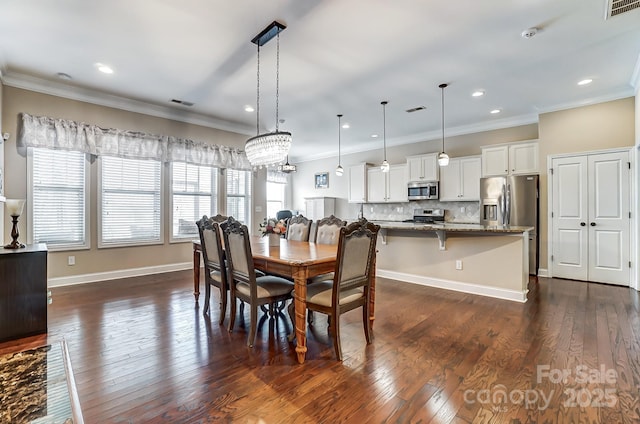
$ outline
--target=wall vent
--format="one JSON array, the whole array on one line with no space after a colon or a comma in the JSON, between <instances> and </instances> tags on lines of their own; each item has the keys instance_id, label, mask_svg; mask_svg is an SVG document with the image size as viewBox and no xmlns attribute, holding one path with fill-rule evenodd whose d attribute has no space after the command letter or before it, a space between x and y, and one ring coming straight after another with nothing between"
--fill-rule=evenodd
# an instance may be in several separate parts
<instances>
[{"instance_id":1,"label":"wall vent","mask_svg":"<svg viewBox=\"0 0 640 424\"><path fill-rule=\"evenodd\" d=\"M640 8L640 0L607 0L607 4L605 20L606 19Z\"/></svg>"},{"instance_id":2,"label":"wall vent","mask_svg":"<svg viewBox=\"0 0 640 424\"><path fill-rule=\"evenodd\" d=\"M171 99L170 102L174 103L179 104L190 107L194 105L194 103L186 101L175 99Z\"/></svg>"}]
</instances>

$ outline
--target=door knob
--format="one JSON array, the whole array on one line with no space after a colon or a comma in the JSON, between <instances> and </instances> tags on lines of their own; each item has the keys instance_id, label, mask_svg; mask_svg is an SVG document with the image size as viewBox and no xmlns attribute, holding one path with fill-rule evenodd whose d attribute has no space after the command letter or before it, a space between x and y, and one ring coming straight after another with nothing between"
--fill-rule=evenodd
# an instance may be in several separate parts
<instances>
[{"instance_id":1,"label":"door knob","mask_svg":"<svg viewBox=\"0 0 640 424\"><path fill-rule=\"evenodd\" d=\"M580 222L580 226L586 226L586 223L584 222Z\"/></svg>"},{"instance_id":2,"label":"door knob","mask_svg":"<svg viewBox=\"0 0 640 424\"><path fill-rule=\"evenodd\" d=\"M597 225L596 224L595 222L591 222L590 224L592 227Z\"/></svg>"}]
</instances>

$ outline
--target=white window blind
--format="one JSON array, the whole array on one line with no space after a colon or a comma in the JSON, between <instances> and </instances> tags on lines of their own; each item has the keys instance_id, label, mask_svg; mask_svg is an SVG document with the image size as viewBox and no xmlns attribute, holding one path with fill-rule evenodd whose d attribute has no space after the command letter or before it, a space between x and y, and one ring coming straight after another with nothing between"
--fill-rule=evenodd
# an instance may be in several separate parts
<instances>
[{"instance_id":1,"label":"white window blind","mask_svg":"<svg viewBox=\"0 0 640 424\"><path fill-rule=\"evenodd\" d=\"M162 217L161 202L161 163L154 160L127 159L107 156L99 158L100 207L101 205L99 228L99 247L106 247L122 245L162 243L163 239L161 228Z\"/></svg>"},{"instance_id":2,"label":"white window blind","mask_svg":"<svg viewBox=\"0 0 640 424\"><path fill-rule=\"evenodd\" d=\"M251 190L251 172L229 169L226 170L226 183L227 215L232 216L237 220L250 227Z\"/></svg>"},{"instance_id":3,"label":"white window blind","mask_svg":"<svg viewBox=\"0 0 640 424\"><path fill-rule=\"evenodd\" d=\"M84 153L79 152L38 148L31 148L28 153L30 188L28 202L30 226L32 230L30 241L34 243L46 243L50 249L83 248L89 248L88 225L88 201L87 196L89 180L88 165Z\"/></svg>"},{"instance_id":4,"label":"white window blind","mask_svg":"<svg viewBox=\"0 0 640 424\"><path fill-rule=\"evenodd\" d=\"M217 197L218 175L218 169L213 167L194 165L181 162L172 162L172 239L191 238L198 237L198 231L195 222L204 215L211 216L218 213Z\"/></svg>"}]
</instances>

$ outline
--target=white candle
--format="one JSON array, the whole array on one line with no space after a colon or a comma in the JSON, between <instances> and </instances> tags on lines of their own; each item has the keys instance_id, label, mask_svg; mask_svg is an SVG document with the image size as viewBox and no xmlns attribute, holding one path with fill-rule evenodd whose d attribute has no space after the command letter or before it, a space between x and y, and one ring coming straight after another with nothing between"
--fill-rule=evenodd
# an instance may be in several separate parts
<instances>
[{"instance_id":1,"label":"white candle","mask_svg":"<svg viewBox=\"0 0 640 424\"><path fill-rule=\"evenodd\" d=\"M25 202L25 200L23 199L6 199L6 208L9 215L13 217L14 216L19 216L22 214Z\"/></svg>"}]
</instances>

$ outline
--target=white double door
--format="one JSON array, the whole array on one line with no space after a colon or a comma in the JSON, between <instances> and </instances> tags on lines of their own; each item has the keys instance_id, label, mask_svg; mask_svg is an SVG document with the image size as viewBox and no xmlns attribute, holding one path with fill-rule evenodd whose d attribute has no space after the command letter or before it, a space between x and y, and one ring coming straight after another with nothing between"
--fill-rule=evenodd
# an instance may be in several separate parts
<instances>
[{"instance_id":1,"label":"white double door","mask_svg":"<svg viewBox=\"0 0 640 424\"><path fill-rule=\"evenodd\" d=\"M552 275L556 277L622 285L628 286L630 281L630 196L630 183L629 152L613 152L556 158L552 159L552 263Z\"/></svg>"}]
</instances>

